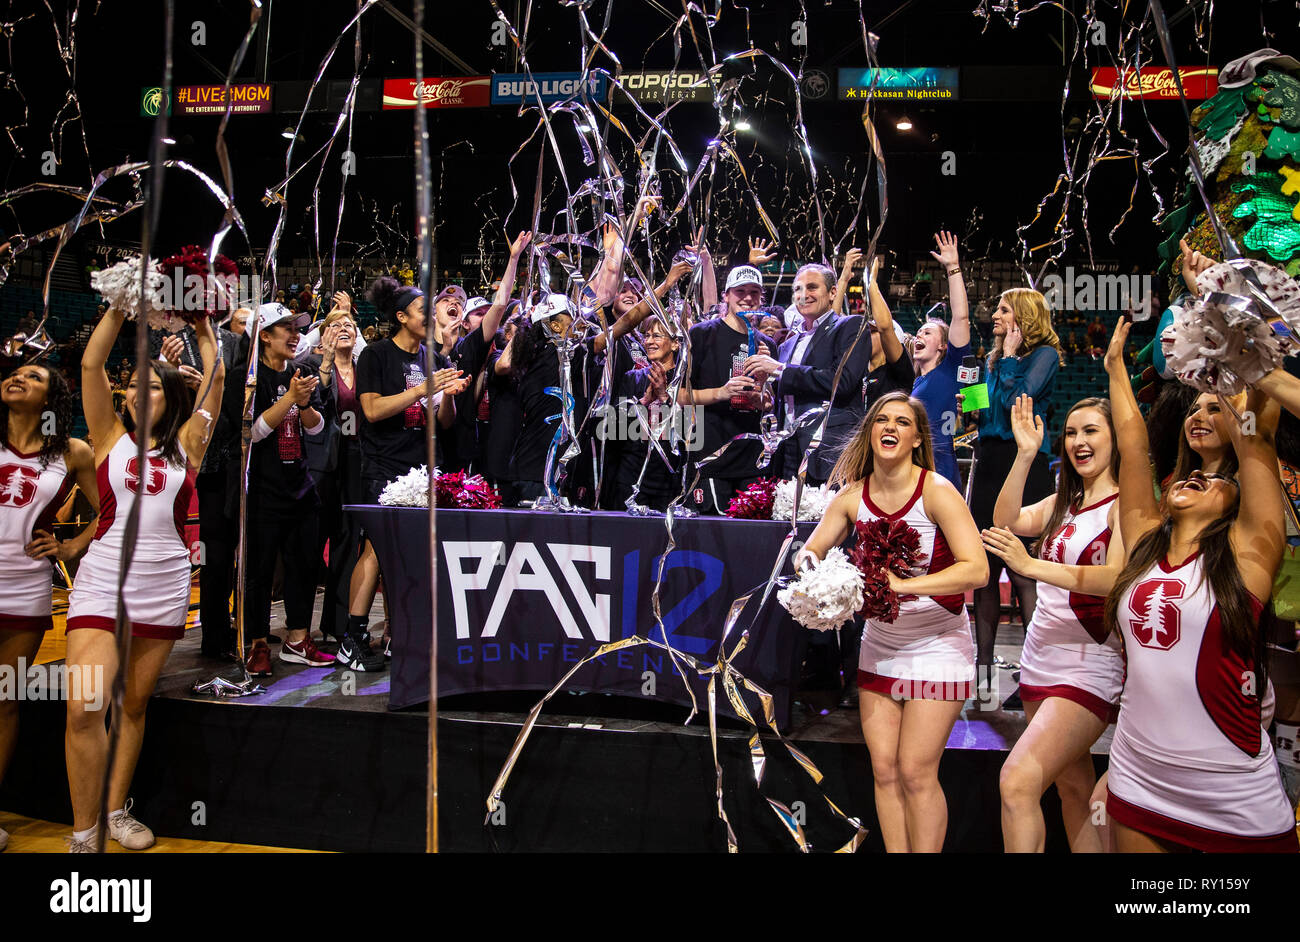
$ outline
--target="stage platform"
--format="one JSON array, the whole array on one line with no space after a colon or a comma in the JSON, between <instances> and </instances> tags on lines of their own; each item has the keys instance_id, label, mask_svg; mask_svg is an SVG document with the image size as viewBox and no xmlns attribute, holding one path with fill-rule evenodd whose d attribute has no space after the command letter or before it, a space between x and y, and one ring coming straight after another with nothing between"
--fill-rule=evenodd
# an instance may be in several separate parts
<instances>
[{"instance_id":1,"label":"stage platform","mask_svg":"<svg viewBox=\"0 0 1300 942\"><path fill-rule=\"evenodd\" d=\"M145 742L133 789L136 814L159 834L177 838L338 851L422 851L425 838L425 779L428 713L424 710L388 711L388 672L368 675L276 663L264 695L221 703L189 693L194 680L211 676L219 664L200 655L197 630L177 644L149 708ZM512 774L496 823L486 823L485 800L528 711L540 693L465 695L441 699L439 718L441 849L462 852L599 851L722 852L726 835L716 813L714 768L705 714L684 725L688 710L661 703L595 693L558 695L548 704ZM815 851L833 850L851 838L851 829L830 814L817 788L774 737L765 737L767 764L762 794L754 786L746 726L723 719L718 732L726 808L742 851L791 851L795 846L763 795L806 813L805 832ZM953 732L939 772L949 803L948 852L1000 852L998 770L1025 725L1024 713L968 703ZM789 739L825 773L824 793L871 830L862 851L883 850L874 818L870 764L855 710L798 702ZM64 704L56 701L22 703L19 747L0 793L0 809L36 818L70 822L63 753ZM1068 850L1053 791L1045 799L1049 851ZM997 653L1011 662L1018 659L1021 627L1003 623ZM997 670L999 702L1016 689L1009 670ZM1110 730L1093 750L1099 772L1105 766Z\"/></svg>"}]
</instances>

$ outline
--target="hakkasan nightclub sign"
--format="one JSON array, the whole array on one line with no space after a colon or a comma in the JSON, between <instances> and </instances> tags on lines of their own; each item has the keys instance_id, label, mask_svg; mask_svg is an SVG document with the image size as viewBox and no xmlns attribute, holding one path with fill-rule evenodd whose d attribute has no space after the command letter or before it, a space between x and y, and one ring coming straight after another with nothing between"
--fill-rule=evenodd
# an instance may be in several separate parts
<instances>
[{"instance_id":1,"label":"hakkasan nightclub sign","mask_svg":"<svg viewBox=\"0 0 1300 942\"><path fill-rule=\"evenodd\" d=\"M1107 99L1114 97L1153 99L1179 99L1173 71L1167 67L1144 67L1139 70L1129 70L1123 75L1122 89L1119 70L1113 67L1099 67L1092 70L1091 92L1094 98ZM1213 97L1218 91L1218 68L1192 67L1179 67L1178 74L1186 98L1190 100L1201 100Z\"/></svg>"},{"instance_id":2,"label":"hakkasan nightclub sign","mask_svg":"<svg viewBox=\"0 0 1300 942\"><path fill-rule=\"evenodd\" d=\"M901 68L884 67L880 68L839 68L839 99L844 100L866 100L869 96L876 100L934 101L957 100L959 87L959 71L956 67L947 68L925 67Z\"/></svg>"},{"instance_id":3,"label":"hakkasan nightclub sign","mask_svg":"<svg viewBox=\"0 0 1300 942\"><path fill-rule=\"evenodd\" d=\"M226 89L224 85L207 85L203 86L179 86L175 88L168 109L168 113L178 115L207 114L225 115L227 108ZM244 85L233 85L229 88L230 114L263 114L272 112L272 84L248 84ZM141 104L141 116L155 117L165 105L163 90L158 87L142 89Z\"/></svg>"},{"instance_id":4,"label":"hakkasan nightclub sign","mask_svg":"<svg viewBox=\"0 0 1300 942\"><path fill-rule=\"evenodd\" d=\"M552 73L506 73L493 75L491 101L492 105L505 104L536 104L539 100L546 104L580 98L584 94L582 74L574 72L556 72ZM589 73L586 78L585 94L590 100L603 101L608 93L607 77L603 74Z\"/></svg>"},{"instance_id":5,"label":"hakkasan nightclub sign","mask_svg":"<svg viewBox=\"0 0 1300 942\"><path fill-rule=\"evenodd\" d=\"M384 79L382 109L414 109L420 102L426 108L483 107L491 104L492 76L425 77L421 83L412 78Z\"/></svg>"}]
</instances>

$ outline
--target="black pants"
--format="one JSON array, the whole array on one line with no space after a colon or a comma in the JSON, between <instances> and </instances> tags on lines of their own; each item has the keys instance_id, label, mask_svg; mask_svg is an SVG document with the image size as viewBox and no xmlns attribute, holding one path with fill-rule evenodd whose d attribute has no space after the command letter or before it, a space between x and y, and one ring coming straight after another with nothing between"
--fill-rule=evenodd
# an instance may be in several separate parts
<instances>
[{"instance_id":1,"label":"black pants","mask_svg":"<svg viewBox=\"0 0 1300 942\"><path fill-rule=\"evenodd\" d=\"M319 627L323 634L340 637L346 625L350 581L359 555L360 543L360 530L351 516L342 510L343 505L365 503L368 498L360 477L360 449L355 439L340 438L338 462L334 472L318 473L316 488L321 504L314 558L323 571L318 574L318 581L324 581L325 590ZM327 565L323 560L326 545L329 549Z\"/></svg>"},{"instance_id":2,"label":"black pants","mask_svg":"<svg viewBox=\"0 0 1300 942\"><path fill-rule=\"evenodd\" d=\"M282 593L285 607L287 630L310 629L318 568L314 556L317 544L318 507L304 500L291 514L267 514L264 507L255 509L250 503L247 533L247 589L244 612L246 641L268 636L273 583L277 555L283 565Z\"/></svg>"},{"instance_id":3,"label":"black pants","mask_svg":"<svg viewBox=\"0 0 1300 942\"><path fill-rule=\"evenodd\" d=\"M200 537L203 553L200 574L200 617L202 628L202 648L206 653L217 654L233 651L234 639L231 618L231 600L238 542L238 503L237 478L223 470L197 474L196 487L199 503Z\"/></svg>"}]
</instances>

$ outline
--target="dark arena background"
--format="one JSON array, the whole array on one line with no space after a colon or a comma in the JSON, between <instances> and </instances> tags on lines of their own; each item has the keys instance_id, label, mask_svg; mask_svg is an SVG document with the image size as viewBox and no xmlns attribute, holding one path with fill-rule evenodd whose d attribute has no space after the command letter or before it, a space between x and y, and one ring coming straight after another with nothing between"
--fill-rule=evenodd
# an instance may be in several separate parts
<instances>
[{"instance_id":1,"label":"dark arena background","mask_svg":"<svg viewBox=\"0 0 1300 942\"><path fill-rule=\"evenodd\" d=\"M1290 0L896 0L580 0L123 2L3 0L0 11L0 423L0 857L146 844L155 852L840 852L1051 853L1027 886L1085 873L1069 852L1120 850L1104 774L1144 669L1124 624L1069 649L1118 670L1113 699L1021 667L1034 604L1101 626L1106 589L1047 588L1089 495L1121 495L1085 563L1123 570L1128 491L1104 459L1134 442L1167 517L1190 467L1201 493L1233 484L1232 526L1279 532L1273 596L1248 621L1255 654L1204 653L1191 681L1195 708L1224 728L1203 686L1213 664L1254 673L1240 694L1249 753L1296 798L1300 691L1294 575L1300 440L1283 384L1300 346L1300 3ZM899 435L932 438L935 466L899 497L836 503L866 472L830 473L861 424L884 481ZM909 605L956 622L957 673L899 680L869 634L925 636ZM836 543L859 594L828 632L789 608ZM1284 409L1268 428L1282 487L1250 477L1246 444L1205 451L1226 415L1253 424L1265 389ZM1142 833L1154 849L1265 850L1246 797L1244 838L1217 845L1202 822ZM181 583L158 568L162 545L190 559L186 626L168 649L151 613ZM1141 652L1160 648L1176 605L1139 587L1129 600ZM891 680L898 718L888 757L865 710ZM1139 891L1127 857L1094 909L1170 896ZM207 453L164 474L161 433ZM1265 899L1200 885L1181 905ZM142 358L164 361L152 401L133 377ZM929 411L923 436L907 398L881 399L890 389L914 394ZM1273 501L1261 519L1245 520L1252 483ZM998 880L945 860L935 877ZM225 376L213 377L206 324L214 325ZM165 431L174 404L201 432ZM1024 294L1046 304L1040 321L1011 302ZM1074 751L1049 771L1041 757L1067 741ZM1217 303L1237 335L1206 326ZM174 503L152 513L137 487ZM1052 378L1030 376L1044 346ZM1045 532L1057 488L1070 497Z\"/></svg>"}]
</instances>

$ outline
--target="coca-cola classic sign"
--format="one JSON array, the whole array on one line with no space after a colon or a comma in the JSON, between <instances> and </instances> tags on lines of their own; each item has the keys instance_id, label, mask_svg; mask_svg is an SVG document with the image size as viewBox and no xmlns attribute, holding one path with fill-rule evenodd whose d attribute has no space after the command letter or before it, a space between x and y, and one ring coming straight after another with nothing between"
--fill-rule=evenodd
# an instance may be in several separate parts
<instances>
[{"instance_id":1,"label":"coca-cola classic sign","mask_svg":"<svg viewBox=\"0 0 1300 942\"><path fill-rule=\"evenodd\" d=\"M422 83L417 83L415 79L384 79L382 109L414 109L421 101L426 108L471 107L485 107L491 104L491 76L459 76L455 77L426 77Z\"/></svg>"},{"instance_id":2,"label":"coca-cola classic sign","mask_svg":"<svg viewBox=\"0 0 1300 942\"><path fill-rule=\"evenodd\" d=\"M1118 70L1112 66L1092 69L1091 91L1094 98L1107 99L1114 97L1157 99L1178 99L1178 93L1172 70L1166 67L1144 67L1139 71L1130 69L1124 74L1123 88L1119 89L1120 79ZM1217 93L1217 68L1195 67L1179 67L1179 75L1185 95L1189 100L1200 100L1212 97Z\"/></svg>"}]
</instances>

